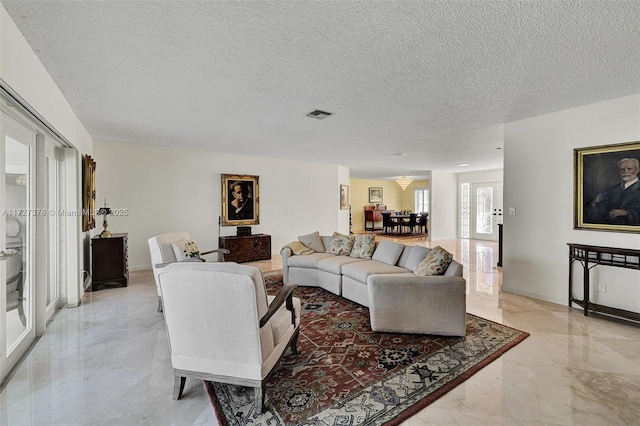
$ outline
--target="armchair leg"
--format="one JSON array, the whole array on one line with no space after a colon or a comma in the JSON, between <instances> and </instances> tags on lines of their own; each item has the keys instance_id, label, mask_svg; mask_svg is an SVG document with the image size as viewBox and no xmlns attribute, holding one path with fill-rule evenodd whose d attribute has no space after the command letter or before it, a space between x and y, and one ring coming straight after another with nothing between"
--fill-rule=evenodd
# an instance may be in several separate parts
<instances>
[{"instance_id":1,"label":"armchair leg","mask_svg":"<svg viewBox=\"0 0 640 426\"><path fill-rule=\"evenodd\" d=\"M158 296L158 305L157 312L161 313L162 311L163 313L163 307L162 300L161 296Z\"/></svg>"},{"instance_id":2,"label":"armchair leg","mask_svg":"<svg viewBox=\"0 0 640 426\"><path fill-rule=\"evenodd\" d=\"M256 414L261 414L265 405L266 385L265 381L262 381L261 386L254 388L255 392L255 410Z\"/></svg>"},{"instance_id":3,"label":"armchair leg","mask_svg":"<svg viewBox=\"0 0 640 426\"><path fill-rule=\"evenodd\" d=\"M298 355L297 346L297 342L299 335L299 328L292 337L290 345L291 351L294 355Z\"/></svg>"},{"instance_id":4,"label":"armchair leg","mask_svg":"<svg viewBox=\"0 0 640 426\"><path fill-rule=\"evenodd\" d=\"M173 399L178 401L181 397L186 381L186 377L182 377L175 374L174 378L174 382Z\"/></svg>"}]
</instances>

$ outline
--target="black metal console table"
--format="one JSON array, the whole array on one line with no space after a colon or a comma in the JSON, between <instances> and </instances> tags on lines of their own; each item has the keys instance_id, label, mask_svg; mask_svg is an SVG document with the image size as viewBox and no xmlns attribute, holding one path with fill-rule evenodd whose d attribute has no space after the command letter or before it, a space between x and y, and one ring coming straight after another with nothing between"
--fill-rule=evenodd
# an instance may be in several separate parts
<instances>
[{"instance_id":1,"label":"black metal console table","mask_svg":"<svg viewBox=\"0 0 640 426\"><path fill-rule=\"evenodd\" d=\"M630 269L640 270L640 250L596 246L568 243L569 247L569 306L575 303L584 309L584 315L588 316L589 311L606 313L606 314L636 321L640 321L640 313L625 310L596 304L589 301L589 292L590 284L589 273L592 268L598 265L602 265L618 267ZM584 271L583 288L583 300L576 299L573 295L573 270L572 266L574 261L579 261L583 266Z\"/></svg>"}]
</instances>

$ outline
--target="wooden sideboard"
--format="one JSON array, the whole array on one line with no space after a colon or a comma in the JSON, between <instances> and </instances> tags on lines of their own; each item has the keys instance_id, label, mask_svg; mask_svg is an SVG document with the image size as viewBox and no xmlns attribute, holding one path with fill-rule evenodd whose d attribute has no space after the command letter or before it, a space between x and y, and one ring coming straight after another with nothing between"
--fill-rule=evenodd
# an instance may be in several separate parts
<instances>
[{"instance_id":1,"label":"wooden sideboard","mask_svg":"<svg viewBox=\"0 0 640 426\"><path fill-rule=\"evenodd\" d=\"M391 214L395 213L391 210L377 209L370 208L369 206L365 206L364 214L365 216L364 224L365 230L369 231L373 231L377 229L382 229L382 213L386 212ZM376 229L376 223L379 223L379 227Z\"/></svg>"},{"instance_id":2,"label":"wooden sideboard","mask_svg":"<svg viewBox=\"0 0 640 426\"><path fill-rule=\"evenodd\" d=\"M92 283L91 288L93 292L99 289L99 285L109 283L120 283L122 287L126 287L128 284L129 271L128 273L127 233L114 233L111 237L105 238L95 237L91 239L92 275Z\"/></svg>"},{"instance_id":3,"label":"wooden sideboard","mask_svg":"<svg viewBox=\"0 0 640 426\"><path fill-rule=\"evenodd\" d=\"M247 236L225 236L219 238L219 247L223 249L227 249L231 252L225 256L225 260L239 263L260 260L266 260L271 259L271 236L264 234L256 234Z\"/></svg>"}]
</instances>

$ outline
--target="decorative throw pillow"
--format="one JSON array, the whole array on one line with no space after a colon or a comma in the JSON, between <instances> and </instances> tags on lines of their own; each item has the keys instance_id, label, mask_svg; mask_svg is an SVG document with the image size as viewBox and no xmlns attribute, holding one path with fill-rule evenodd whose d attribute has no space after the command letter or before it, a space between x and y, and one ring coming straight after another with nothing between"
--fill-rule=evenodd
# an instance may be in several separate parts
<instances>
[{"instance_id":1,"label":"decorative throw pillow","mask_svg":"<svg viewBox=\"0 0 640 426\"><path fill-rule=\"evenodd\" d=\"M354 240L353 236L349 236L334 232L332 240L326 252L331 253L338 255L343 255L348 256L351 251L353 246Z\"/></svg>"},{"instance_id":2,"label":"decorative throw pillow","mask_svg":"<svg viewBox=\"0 0 640 426\"><path fill-rule=\"evenodd\" d=\"M298 237L298 241L305 245L307 247L313 250L313 251L322 253L325 252L325 248L323 244L322 239L320 236L318 231L307 235L303 235Z\"/></svg>"},{"instance_id":3,"label":"decorative throw pillow","mask_svg":"<svg viewBox=\"0 0 640 426\"><path fill-rule=\"evenodd\" d=\"M287 245L291 250L294 255L308 255L315 252L314 251L314 250L305 246L304 244L298 241L292 241Z\"/></svg>"},{"instance_id":4,"label":"decorative throw pillow","mask_svg":"<svg viewBox=\"0 0 640 426\"><path fill-rule=\"evenodd\" d=\"M367 259L371 259L373 253L375 248L375 234L359 234L355 236L354 244L349 256L353 258Z\"/></svg>"},{"instance_id":5,"label":"decorative throw pillow","mask_svg":"<svg viewBox=\"0 0 640 426\"><path fill-rule=\"evenodd\" d=\"M450 264L454 256L439 246L437 246L429 251L428 255L420 262L414 273L418 276L428 276L443 275Z\"/></svg>"},{"instance_id":6,"label":"decorative throw pillow","mask_svg":"<svg viewBox=\"0 0 640 426\"><path fill-rule=\"evenodd\" d=\"M371 259L390 265L395 265L400 257L404 249L404 244L394 242L389 240L383 239L378 245Z\"/></svg>"},{"instance_id":7,"label":"decorative throw pillow","mask_svg":"<svg viewBox=\"0 0 640 426\"><path fill-rule=\"evenodd\" d=\"M200 254L198 246L196 240L182 240L171 244L176 258L178 262L195 259L200 259Z\"/></svg>"}]
</instances>

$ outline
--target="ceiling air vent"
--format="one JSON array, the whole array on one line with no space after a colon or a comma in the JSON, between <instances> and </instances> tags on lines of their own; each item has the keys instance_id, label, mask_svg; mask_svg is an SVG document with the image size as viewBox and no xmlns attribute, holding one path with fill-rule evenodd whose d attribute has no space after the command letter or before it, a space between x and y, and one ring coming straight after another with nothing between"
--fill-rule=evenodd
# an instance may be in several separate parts
<instances>
[{"instance_id":1,"label":"ceiling air vent","mask_svg":"<svg viewBox=\"0 0 640 426\"><path fill-rule=\"evenodd\" d=\"M333 113L320 110L316 109L306 114L306 116L312 118L319 119L319 120L327 118L333 115Z\"/></svg>"}]
</instances>

